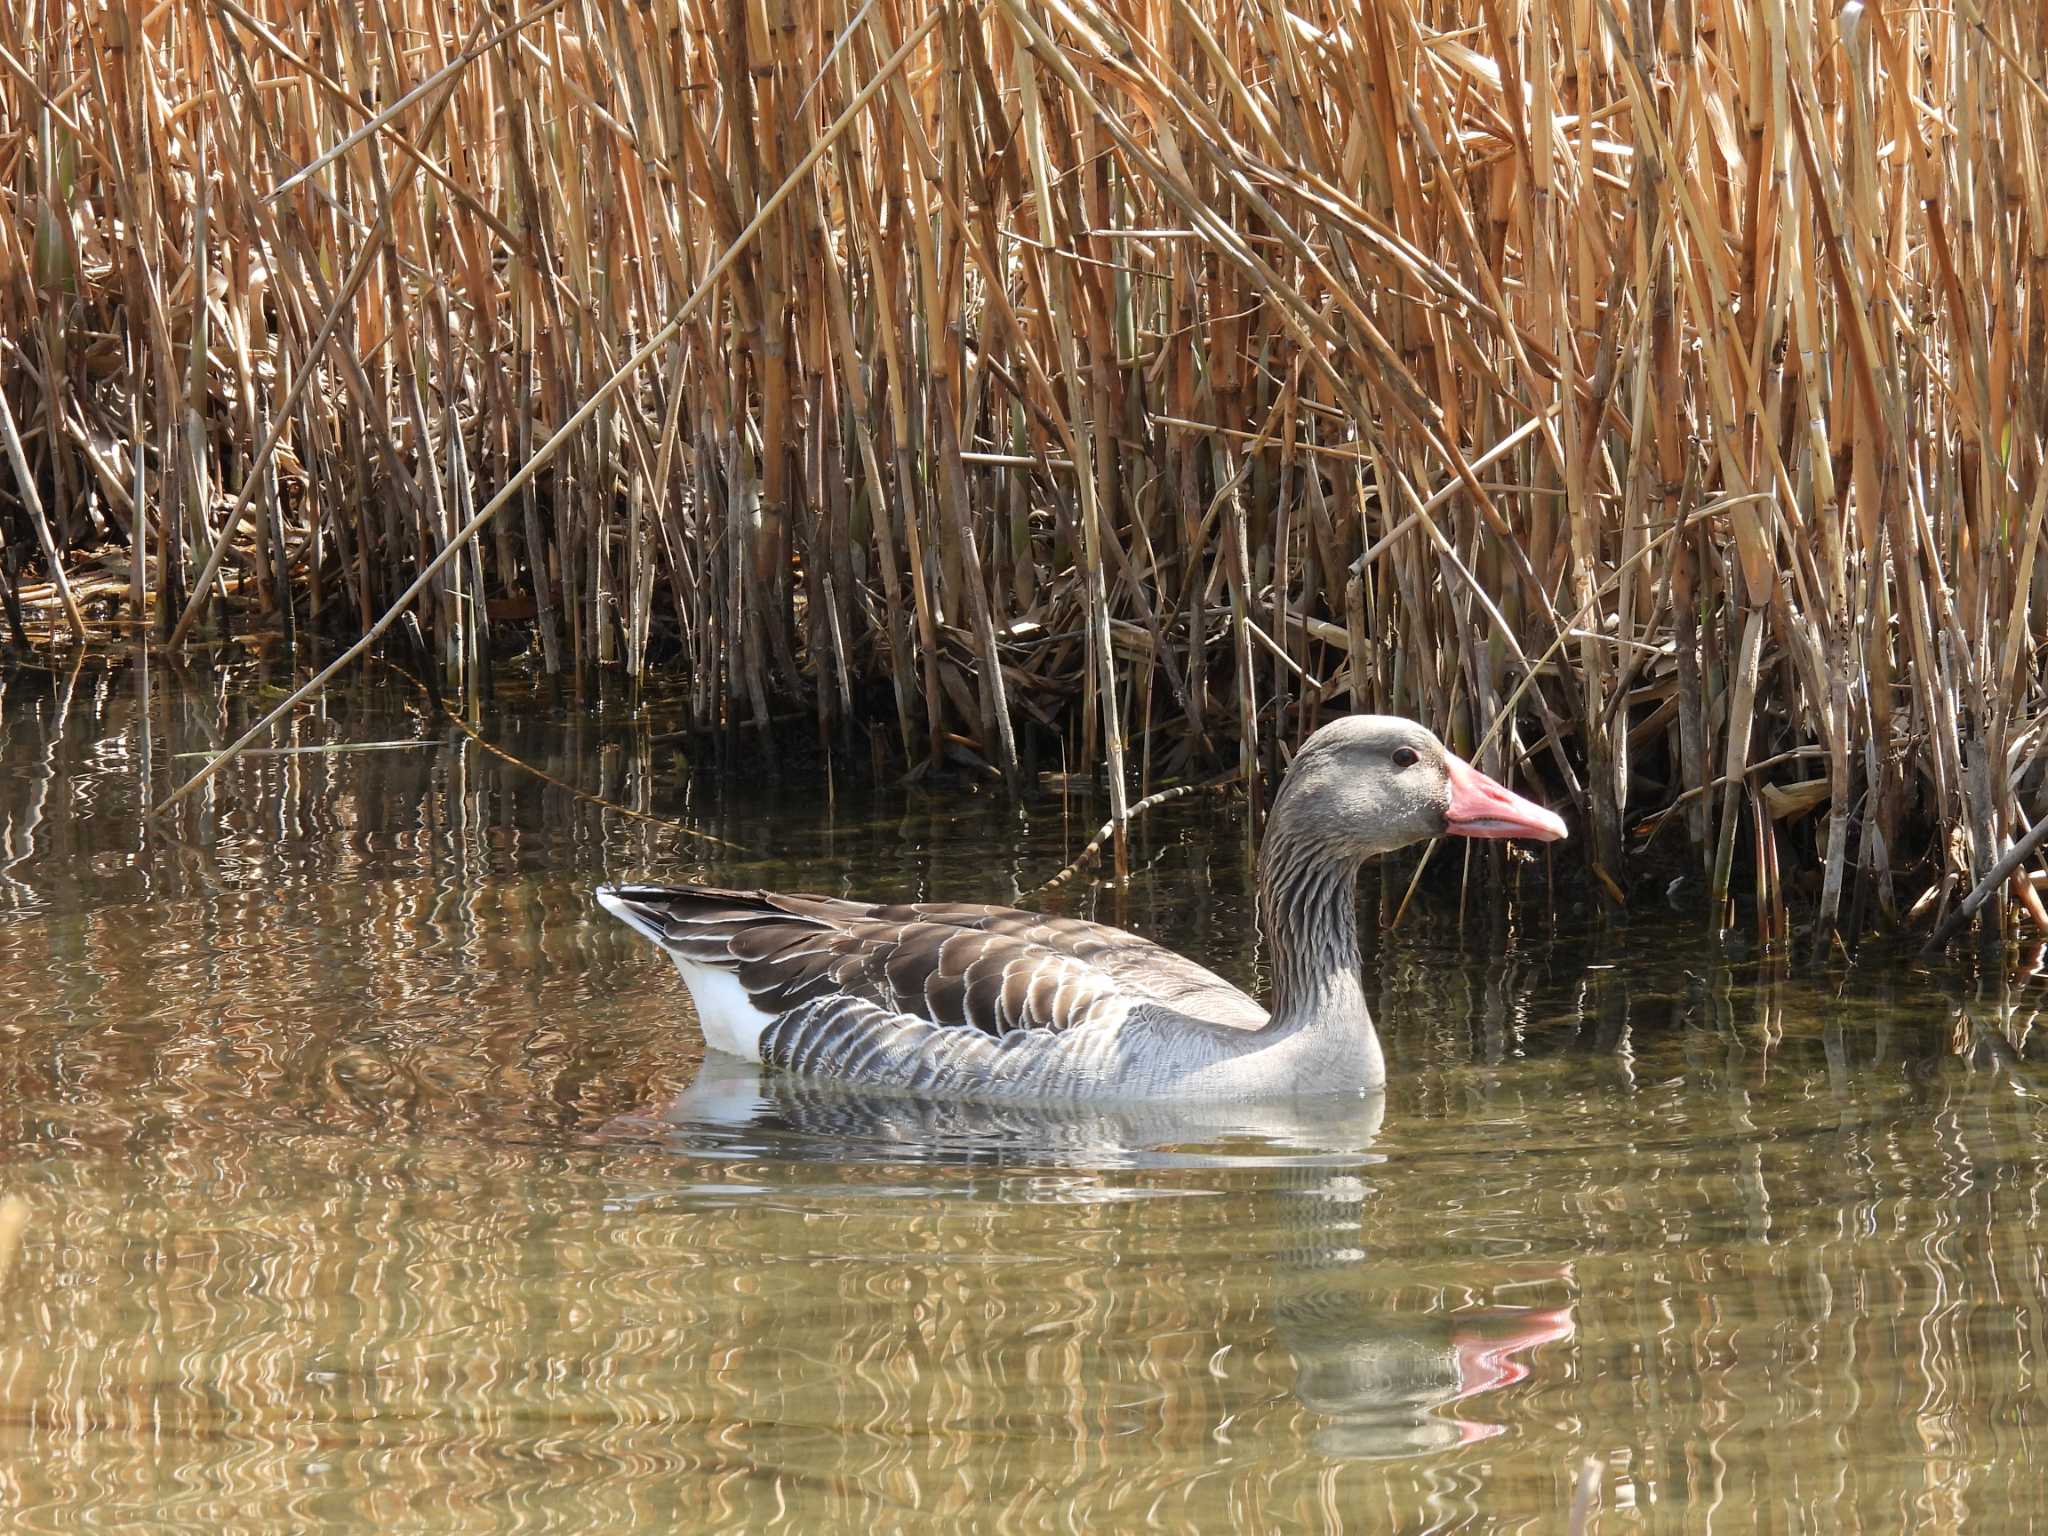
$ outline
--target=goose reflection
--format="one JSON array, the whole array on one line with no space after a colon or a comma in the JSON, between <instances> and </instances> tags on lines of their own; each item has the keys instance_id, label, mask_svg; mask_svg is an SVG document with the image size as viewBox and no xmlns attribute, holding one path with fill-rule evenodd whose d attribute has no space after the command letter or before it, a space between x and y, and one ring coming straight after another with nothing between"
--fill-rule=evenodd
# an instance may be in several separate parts
<instances>
[{"instance_id":1,"label":"goose reflection","mask_svg":"<svg viewBox=\"0 0 2048 1536\"><path fill-rule=\"evenodd\" d=\"M1570 1309L1507 1306L1398 1310L1373 1297L1364 1246L1385 1100L1379 1095L1333 1103L1036 1105L932 1101L804 1080L713 1053L692 1083L658 1114L611 1122L609 1135L655 1139L684 1154L836 1165L860 1164L1018 1170L1217 1169L1251 1181L1259 1213L1226 1266L1214 1316L1194 1322L1220 1358L1234 1348L1260 1349L1226 1303L1227 1287L1258 1275L1255 1309L1292 1362L1292 1396L1316 1418L1307 1439L1320 1455L1347 1460L1408 1457L1446 1450L1501 1434L1505 1426L1459 1412L1459 1404L1524 1380L1534 1351L1574 1332ZM1100 1179L1062 1186L1071 1200L1135 1198L1145 1192Z\"/></svg>"}]
</instances>

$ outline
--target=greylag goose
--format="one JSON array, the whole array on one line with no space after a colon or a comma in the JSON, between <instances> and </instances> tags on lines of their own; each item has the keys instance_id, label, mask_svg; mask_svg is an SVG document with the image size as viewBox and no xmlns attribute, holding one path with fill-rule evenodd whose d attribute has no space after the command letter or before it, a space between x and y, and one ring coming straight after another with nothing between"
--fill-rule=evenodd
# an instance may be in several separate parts
<instances>
[{"instance_id":1,"label":"greylag goose","mask_svg":"<svg viewBox=\"0 0 2048 1536\"><path fill-rule=\"evenodd\" d=\"M600 904L667 952L685 980L710 1047L799 1074L923 1094L1014 1101L1247 1100L1327 1093L1360 1094L1384 1086L1384 1057L1364 999L1355 902L1356 873L1363 859L1442 835L1553 840L1566 836L1563 820L1462 762L1421 725L1393 716L1350 716L1322 727L1300 748L1274 800L1259 861L1258 920L1274 978L1271 1010L1196 963L1117 928L998 906L937 904L872 905L825 897L688 886L621 885L598 890Z\"/></svg>"}]
</instances>

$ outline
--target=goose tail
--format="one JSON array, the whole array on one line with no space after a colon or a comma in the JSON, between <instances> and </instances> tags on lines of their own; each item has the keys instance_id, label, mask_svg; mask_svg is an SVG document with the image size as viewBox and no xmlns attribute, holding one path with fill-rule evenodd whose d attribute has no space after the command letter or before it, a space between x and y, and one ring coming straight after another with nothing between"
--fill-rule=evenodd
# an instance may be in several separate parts
<instances>
[{"instance_id":1,"label":"goose tail","mask_svg":"<svg viewBox=\"0 0 2048 1536\"><path fill-rule=\"evenodd\" d=\"M599 904L642 936L658 945L666 945L666 923L660 915L645 904L634 899L634 893L628 888L608 885L596 888L595 897Z\"/></svg>"}]
</instances>

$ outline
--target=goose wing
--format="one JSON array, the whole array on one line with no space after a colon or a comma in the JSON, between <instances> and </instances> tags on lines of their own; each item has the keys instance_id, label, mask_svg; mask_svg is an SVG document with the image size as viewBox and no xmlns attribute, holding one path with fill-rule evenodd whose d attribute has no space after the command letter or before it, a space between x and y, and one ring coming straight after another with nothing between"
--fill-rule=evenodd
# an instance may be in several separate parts
<instances>
[{"instance_id":1,"label":"goose wing","mask_svg":"<svg viewBox=\"0 0 2048 1536\"><path fill-rule=\"evenodd\" d=\"M868 905L821 896L689 886L622 886L600 893L606 906L688 965L724 972L736 980L754 1009L773 1018L833 1005L852 1005L998 1039L1020 1031L1061 1033L1150 1003L1228 1027L1258 1028L1267 1015L1251 998L1193 962L1118 929L1002 907L943 904Z\"/></svg>"},{"instance_id":2,"label":"goose wing","mask_svg":"<svg viewBox=\"0 0 2048 1536\"><path fill-rule=\"evenodd\" d=\"M1068 917L997 906L969 904L917 903L872 908L878 916L949 925L980 933L1013 938L1076 958L1102 972L1129 996L1157 1002L1194 1017L1235 1028L1256 1029L1267 1023L1268 1012L1239 988L1185 956L1122 929Z\"/></svg>"}]
</instances>

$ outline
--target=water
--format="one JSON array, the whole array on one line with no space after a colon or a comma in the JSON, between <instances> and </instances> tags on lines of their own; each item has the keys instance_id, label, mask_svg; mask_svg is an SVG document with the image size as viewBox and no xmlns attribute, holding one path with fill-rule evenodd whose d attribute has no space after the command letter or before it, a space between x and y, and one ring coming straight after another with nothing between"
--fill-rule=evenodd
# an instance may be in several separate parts
<instances>
[{"instance_id":1,"label":"water","mask_svg":"<svg viewBox=\"0 0 2048 1536\"><path fill-rule=\"evenodd\" d=\"M667 715L509 695L484 730L559 778L735 845L593 807L482 752L388 673L336 690L292 727L293 745L408 741L401 749L249 758L161 817L138 815L277 697L282 672L242 651L187 670L121 653L8 661L0 701L0 1185L32 1208L19 1263L0 1287L0 1526L21 1531L126 1525L198 1530L1563 1530L1583 1460L1598 1463L1597 1531L2043 1530L2044 1136L2034 973L1983 980L1903 961L1811 974L1703 938L1692 916L1649 905L1616 928L1527 863L1501 920L1459 923L1455 887L1441 887L1368 960L1395 1080L1382 1106L1044 1116L861 1099L704 1061L676 979L587 895L605 875L668 875L897 897L1015 900L1087 838L1100 806L837 783L762 761L685 761ZM1129 896L1068 888L1063 909L1132 925L1255 982L1246 852L1237 810L1195 799L1148 817Z\"/></svg>"}]
</instances>

